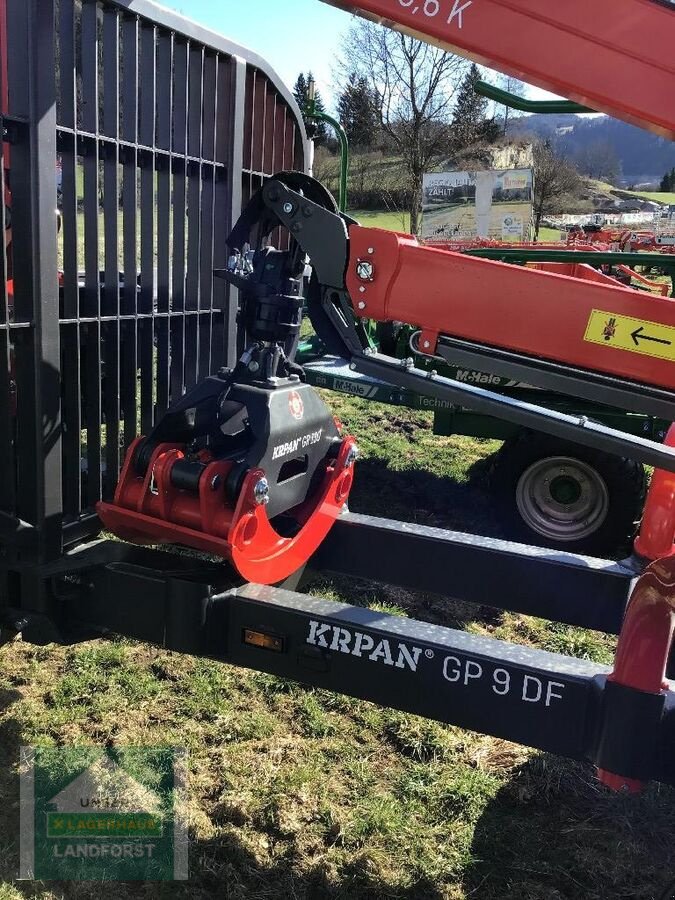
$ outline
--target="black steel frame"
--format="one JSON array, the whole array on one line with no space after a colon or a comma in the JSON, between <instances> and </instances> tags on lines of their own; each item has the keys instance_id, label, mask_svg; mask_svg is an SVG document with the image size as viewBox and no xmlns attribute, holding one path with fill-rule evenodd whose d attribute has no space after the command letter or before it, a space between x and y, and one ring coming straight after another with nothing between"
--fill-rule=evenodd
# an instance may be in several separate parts
<instances>
[{"instance_id":1,"label":"black steel frame","mask_svg":"<svg viewBox=\"0 0 675 900\"><path fill-rule=\"evenodd\" d=\"M283 169L304 169L307 143L301 115L292 97L263 59L219 36L145 0L1 0L0 10L6 8L7 59L0 66L9 97L2 115L5 160L0 187L8 200L0 212L4 234L11 214L12 249L0 256L0 342L4 363L0 368L0 528L4 559L20 565L25 579L40 565L59 558L67 545L99 530L93 507L100 498L111 498L125 450L140 431L147 431L172 400L200 379L237 359L236 298L212 272L227 265L226 236L248 198L270 174ZM62 228L57 238L55 208L62 213Z\"/></svg>"},{"instance_id":2,"label":"black steel frame","mask_svg":"<svg viewBox=\"0 0 675 900\"><path fill-rule=\"evenodd\" d=\"M298 593L302 571L279 588L243 585L221 563L95 538L99 527L92 504L111 496L124 450L185 389L237 356L236 297L211 275L226 262L225 236L247 200L274 171L305 167L305 137L299 109L262 59L144 0L6 0L9 55L0 70L0 96L5 74L10 96L3 113L2 226L12 226L12 250L0 256L0 339L4 362L0 371L0 641L18 632L34 643L71 642L110 632L280 675L595 763L628 778L655 778L675 784L675 707L672 693L641 696L608 682L605 667ZM343 515L309 567L373 580L617 633L639 568L348 513ZM63 229L58 240L54 219L56 159L61 160Z\"/></svg>"}]
</instances>

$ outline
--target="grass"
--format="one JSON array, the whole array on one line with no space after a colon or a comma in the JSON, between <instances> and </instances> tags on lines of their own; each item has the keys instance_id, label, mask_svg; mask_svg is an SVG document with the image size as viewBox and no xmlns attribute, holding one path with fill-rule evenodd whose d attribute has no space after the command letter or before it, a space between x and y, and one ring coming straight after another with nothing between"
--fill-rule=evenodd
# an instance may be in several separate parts
<instances>
[{"instance_id":1,"label":"grass","mask_svg":"<svg viewBox=\"0 0 675 900\"><path fill-rule=\"evenodd\" d=\"M675 192L647 191L638 191L615 187L615 186L597 179L589 179L590 183L597 189L608 193L618 191L623 195L627 195L655 201L664 204L675 204Z\"/></svg>"},{"instance_id":2,"label":"grass","mask_svg":"<svg viewBox=\"0 0 675 900\"><path fill-rule=\"evenodd\" d=\"M561 240L561 233L559 229L550 228L546 227L540 227L539 234L539 241L544 242L548 242L555 241L557 242Z\"/></svg>"},{"instance_id":3,"label":"grass","mask_svg":"<svg viewBox=\"0 0 675 900\"><path fill-rule=\"evenodd\" d=\"M89 884L28 884L16 882L18 797L17 760L19 744L111 746L173 744L188 748L191 881L186 885L119 884L112 893L118 898L294 898L298 900L400 898L407 900L530 900L651 898L675 875L675 797L670 789L654 787L640 800L608 795L595 783L591 769L508 743L250 671L164 651L126 640L102 640L71 647L35 647L18 641L0 649L0 849L0 900L95 898L101 890ZM363 456L358 465L351 507L418 522L497 534L486 486L486 458L498 445L492 441L433 436L430 414L378 405L344 395L330 395L334 412L359 439ZM595 633L369 583L315 579L310 592L392 611L603 662L611 659L613 641Z\"/></svg>"},{"instance_id":4,"label":"grass","mask_svg":"<svg viewBox=\"0 0 675 900\"><path fill-rule=\"evenodd\" d=\"M675 192L659 192L637 191L632 192L637 196L665 204L675 204Z\"/></svg>"},{"instance_id":5,"label":"grass","mask_svg":"<svg viewBox=\"0 0 675 900\"><path fill-rule=\"evenodd\" d=\"M349 210L348 214L364 226L389 230L407 232L409 229L409 224L410 218L408 213L396 211Z\"/></svg>"}]
</instances>

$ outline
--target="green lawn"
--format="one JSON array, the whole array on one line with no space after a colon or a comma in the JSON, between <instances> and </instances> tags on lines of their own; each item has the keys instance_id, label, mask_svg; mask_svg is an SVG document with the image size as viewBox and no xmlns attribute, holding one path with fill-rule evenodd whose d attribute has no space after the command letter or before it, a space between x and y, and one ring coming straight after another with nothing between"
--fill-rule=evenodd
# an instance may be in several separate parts
<instances>
[{"instance_id":1,"label":"green lawn","mask_svg":"<svg viewBox=\"0 0 675 900\"><path fill-rule=\"evenodd\" d=\"M633 193L637 196L656 201L665 204L675 204L675 192L652 192L636 191L630 193Z\"/></svg>"},{"instance_id":2,"label":"green lawn","mask_svg":"<svg viewBox=\"0 0 675 900\"><path fill-rule=\"evenodd\" d=\"M400 212L362 210L349 210L349 214L361 224L365 226L390 230L407 232L409 229L409 214Z\"/></svg>"},{"instance_id":3,"label":"green lawn","mask_svg":"<svg viewBox=\"0 0 675 900\"><path fill-rule=\"evenodd\" d=\"M539 240L543 242L560 241L561 239L561 233L559 229L550 228L546 227L541 227L539 231Z\"/></svg>"},{"instance_id":4,"label":"green lawn","mask_svg":"<svg viewBox=\"0 0 675 900\"><path fill-rule=\"evenodd\" d=\"M608 193L614 191L619 190L623 193L651 200L665 204L675 204L675 192L665 192L633 191L622 188L618 188L606 182L591 178L590 182L599 190Z\"/></svg>"}]
</instances>

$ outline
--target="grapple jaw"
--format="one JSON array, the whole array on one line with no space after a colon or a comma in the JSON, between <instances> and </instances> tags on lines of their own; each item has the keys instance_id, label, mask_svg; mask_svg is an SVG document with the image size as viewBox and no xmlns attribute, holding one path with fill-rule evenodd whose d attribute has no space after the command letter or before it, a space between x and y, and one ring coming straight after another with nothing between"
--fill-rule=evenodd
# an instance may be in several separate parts
<instances>
[{"instance_id":1,"label":"grapple jaw","mask_svg":"<svg viewBox=\"0 0 675 900\"><path fill-rule=\"evenodd\" d=\"M246 580L267 584L279 583L304 565L319 546L348 499L356 454L354 439L341 435L341 428L317 393L304 382L304 372L292 359L302 320L304 254L295 242L286 252L266 246L251 250L247 240L257 222L260 239L270 232L269 210L252 201L229 240L233 255L228 270L216 273L241 290L240 322L251 342L233 371L222 369L218 376L206 378L171 406L148 436L137 439L129 448L112 503L98 503L97 513L108 530L130 541L145 544L178 544L222 557ZM234 239L246 242L234 252Z\"/></svg>"}]
</instances>

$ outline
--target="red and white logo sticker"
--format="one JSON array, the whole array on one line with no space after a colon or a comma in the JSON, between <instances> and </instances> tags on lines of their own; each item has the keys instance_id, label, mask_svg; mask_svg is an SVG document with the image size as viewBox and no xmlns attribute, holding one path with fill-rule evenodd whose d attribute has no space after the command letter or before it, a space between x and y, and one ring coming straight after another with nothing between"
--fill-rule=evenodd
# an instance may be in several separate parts
<instances>
[{"instance_id":1,"label":"red and white logo sticker","mask_svg":"<svg viewBox=\"0 0 675 900\"><path fill-rule=\"evenodd\" d=\"M289 395L289 409L292 416L298 420L302 419L304 412L304 403L299 393L294 390Z\"/></svg>"}]
</instances>

